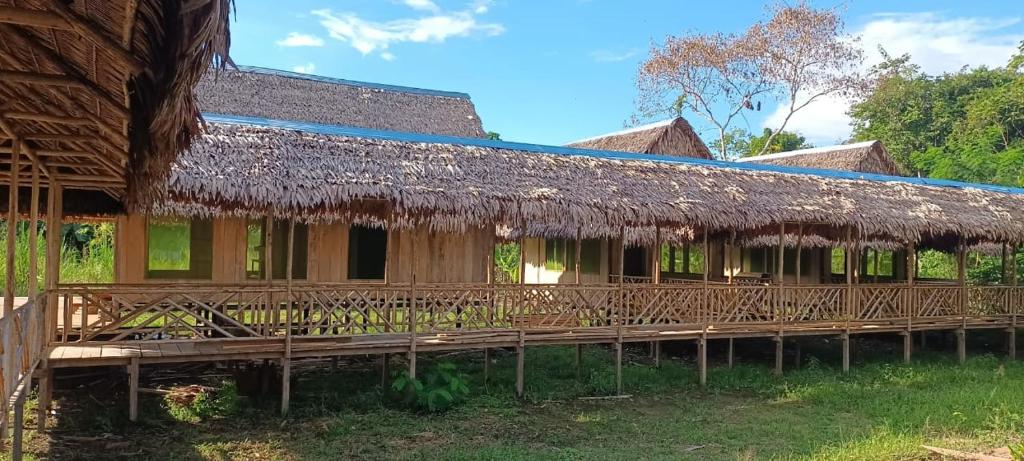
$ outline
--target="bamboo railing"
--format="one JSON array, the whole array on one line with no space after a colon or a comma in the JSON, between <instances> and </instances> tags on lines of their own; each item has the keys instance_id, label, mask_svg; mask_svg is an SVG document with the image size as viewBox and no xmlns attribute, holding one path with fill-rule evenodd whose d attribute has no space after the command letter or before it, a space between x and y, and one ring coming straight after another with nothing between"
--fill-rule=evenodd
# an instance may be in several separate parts
<instances>
[{"instance_id":1,"label":"bamboo railing","mask_svg":"<svg viewBox=\"0 0 1024 461\"><path fill-rule=\"evenodd\" d=\"M27 391L32 375L43 356L45 341L44 309L45 297L41 295L34 299L30 299L24 304L15 308L11 314L0 318L0 348L2 352L0 391L4 399L6 411Z\"/></svg>"},{"instance_id":2,"label":"bamboo railing","mask_svg":"<svg viewBox=\"0 0 1024 461\"><path fill-rule=\"evenodd\" d=\"M403 333L432 334L471 331L615 328L634 329L705 325L712 330L736 327L792 330L826 324L876 328L887 325L907 329L944 324L1010 322L1024 311L1024 287L935 285L878 284L846 285L794 285L660 284L646 283L578 285L572 284L310 284L296 283L290 288L262 285L93 285L61 286L58 290L62 300L53 316L58 319L54 336L56 343L271 337L346 336Z\"/></svg>"}]
</instances>

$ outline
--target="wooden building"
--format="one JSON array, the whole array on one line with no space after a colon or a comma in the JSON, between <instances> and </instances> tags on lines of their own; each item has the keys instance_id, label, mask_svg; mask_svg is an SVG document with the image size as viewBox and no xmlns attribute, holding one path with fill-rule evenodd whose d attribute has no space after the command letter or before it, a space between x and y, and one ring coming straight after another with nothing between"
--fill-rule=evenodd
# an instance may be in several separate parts
<instances>
[{"instance_id":1,"label":"wooden building","mask_svg":"<svg viewBox=\"0 0 1024 461\"><path fill-rule=\"evenodd\" d=\"M463 94L353 82L245 68L201 82L198 91L206 125L200 136L169 165L168 178L149 201L130 201L118 219L116 284L63 284L49 277L39 330L43 388L48 387L55 367L126 366L134 396L140 367L179 362L273 360L283 371L281 409L289 410L291 362L314 357L376 354L386 371L391 354L404 353L409 373L417 375L417 354L444 350L511 348L517 353L516 390L523 393L525 347L557 344L609 344L614 346L620 392L623 345L630 342L697 341L700 383L706 382L708 341L761 337L775 340L776 371L781 373L784 337L827 334L841 339L844 370L849 367L849 335L885 333L903 334L905 359L910 360L912 332L955 330L960 358L966 357L965 334L972 329L1006 330L1008 351L1014 355L1018 315L1024 313L1024 288L1018 287L1011 266L1024 239L1024 189L793 166L729 162L662 154L486 140L469 98ZM917 249L937 249L957 255L959 274L953 284L918 283L912 270L883 281L863 276L862 248L884 244L902 252L893 257L912 268ZM980 245L1000 248L1004 263L1000 284L970 287L965 277L967 250ZM518 281L496 280L493 248L500 239L520 242ZM824 277L825 261L804 254L815 245L841 248L843 277ZM732 250L765 240L777 242L761 252L760 265ZM54 193L49 222L59 224L64 209ZM138 406L133 396L128 412L134 419Z\"/></svg>"}]
</instances>

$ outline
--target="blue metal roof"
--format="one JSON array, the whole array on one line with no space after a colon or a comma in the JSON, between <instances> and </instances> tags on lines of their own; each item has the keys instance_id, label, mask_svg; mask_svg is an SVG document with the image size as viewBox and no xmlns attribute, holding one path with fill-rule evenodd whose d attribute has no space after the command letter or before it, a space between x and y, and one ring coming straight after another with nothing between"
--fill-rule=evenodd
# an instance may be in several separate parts
<instances>
[{"instance_id":1,"label":"blue metal roof","mask_svg":"<svg viewBox=\"0 0 1024 461\"><path fill-rule=\"evenodd\" d=\"M884 182L895 182L962 189L971 188L1001 193L1024 195L1024 188L1018 188L986 184L970 183L939 179L895 176L834 170L727 161L645 154L566 147L428 134L388 131L356 127L332 125L244 116L209 113L203 113L204 118L209 122L284 129L328 135L357 137L418 143L432 143L484 147L554 155L575 156L616 160L637 160L661 163L696 165L738 170L747 170L809 175L830 178Z\"/></svg>"},{"instance_id":2,"label":"blue metal roof","mask_svg":"<svg viewBox=\"0 0 1024 461\"><path fill-rule=\"evenodd\" d=\"M236 67L242 72L301 79L326 83L344 85L364 88L415 94L434 96L439 96L464 99L471 99L467 93L428 89L349 80L323 76L252 66L243 66L241 65Z\"/></svg>"}]
</instances>

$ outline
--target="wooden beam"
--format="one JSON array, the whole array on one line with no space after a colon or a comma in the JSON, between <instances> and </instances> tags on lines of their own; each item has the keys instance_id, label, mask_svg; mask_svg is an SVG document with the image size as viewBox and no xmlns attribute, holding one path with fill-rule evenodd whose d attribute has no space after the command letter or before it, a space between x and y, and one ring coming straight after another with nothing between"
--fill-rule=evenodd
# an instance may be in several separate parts
<instances>
[{"instance_id":1,"label":"wooden beam","mask_svg":"<svg viewBox=\"0 0 1024 461\"><path fill-rule=\"evenodd\" d=\"M65 19L70 28L86 39L115 56L126 66L132 75L136 75L142 72L145 68L142 62L113 39L102 31L90 21L67 6L59 0L55 0L51 3L58 16Z\"/></svg>"},{"instance_id":2,"label":"wooden beam","mask_svg":"<svg viewBox=\"0 0 1024 461\"><path fill-rule=\"evenodd\" d=\"M55 74L48 74L33 72L27 72L8 70L0 70L0 81L13 82L29 84L83 88L87 87L81 82L65 75Z\"/></svg>"},{"instance_id":3,"label":"wooden beam","mask_svg":"<svg viewBox=\"0 0 1024 461\"><path fill-rule=\"evenodd\" d=\"M53 123L69 125L92 125L95 123L91 120L86 118L59 115L12 111L2 113L3 118Z\"/></svg>"},{"instance_id":4,"label":"wooden beam","mask_svg":"<svg viewBox=\"0 0 1024 461\"><path fill-rule=\"evenodd\" d=\"M53 133L26 133L21 136L23 140L38 141L76 142L94 142L98 139L96 135L77 135Z\"/></svg>"},{"instance_id":5,"label":"wooden beam","mask_svg":"<svg viewBox=\"0 0 1024 461\"><path fill-rule=\"evenodd\" d=\"M48 11L23 8L8 6L0 6L0 23L5 23L33 27L41 27L58 29L63 30L68 30L72 28L65 19L58 15Z\"/></svg>"}]
</instances>

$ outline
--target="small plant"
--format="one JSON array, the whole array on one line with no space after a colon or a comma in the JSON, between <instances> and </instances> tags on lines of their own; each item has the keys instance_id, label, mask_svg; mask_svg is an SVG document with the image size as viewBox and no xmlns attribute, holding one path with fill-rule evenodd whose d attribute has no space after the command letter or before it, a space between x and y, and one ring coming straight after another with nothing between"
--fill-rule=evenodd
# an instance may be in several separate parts
<instances>
[{"instance_id":1,"label":"small plant","mask_svg":"<svg viewBox=\"0 0 1024 461\"><path fill-rule=\"evenodd\" d=\"M397 374L392 385L392 389L403 403L418 410L435 413L445 411L463 402L469 394L468 379L466 374L458 372L456 366L449 362L442 362L435 366L426 373L423 381L409 375L408 370Z\"/></svg>"},{"instance_id":2,"label":"small plant","mask_svg":"<svg viewBox=\"0 0 1024 461\"><path fill-rule=\"evenodd\" d=\"M214 390L200 386L187 386L175 389L165 395L163 404L172 418L179 421L191 423L197 423L205 419L232 414L238 409L240 400L235 385L231 383L225 383L220 389Z\"/></svg>"},{"instance_id":3,"label":"small plant","mask_svg":"<svg viewBox=\"0 0 1024 461\"><path fill-rule=\"evenodd\" d=\"M1018 443L1009 445L1008 447L1011 457L1013 461L1024 461L1024 442L1020 442Z\"/></svg>"}]
</instances>

